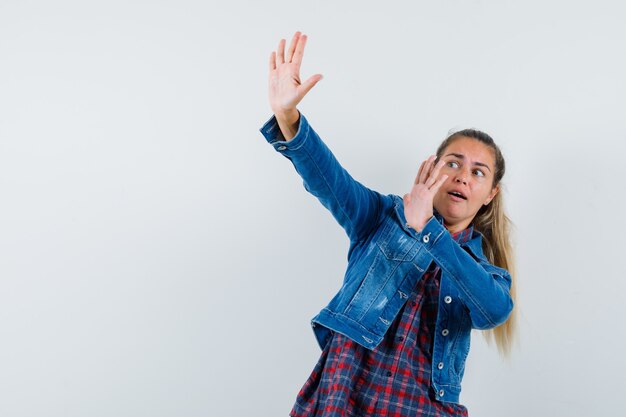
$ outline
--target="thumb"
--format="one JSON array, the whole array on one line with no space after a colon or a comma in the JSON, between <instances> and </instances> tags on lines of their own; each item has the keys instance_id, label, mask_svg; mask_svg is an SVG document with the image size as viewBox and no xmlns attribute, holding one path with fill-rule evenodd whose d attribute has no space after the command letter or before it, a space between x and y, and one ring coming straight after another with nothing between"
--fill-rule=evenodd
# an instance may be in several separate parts
<instances>
[{"instance_id":1,"label":"thumb","mask_svg":"<svg viewBox=\"0 0 626 417\"><path fill-rule=\"evenodd\" d=\"M322 74L315 74L307 79L303 84L302 82L303 95L305 95L323 78Z\"/></svg>"}]
</instances>

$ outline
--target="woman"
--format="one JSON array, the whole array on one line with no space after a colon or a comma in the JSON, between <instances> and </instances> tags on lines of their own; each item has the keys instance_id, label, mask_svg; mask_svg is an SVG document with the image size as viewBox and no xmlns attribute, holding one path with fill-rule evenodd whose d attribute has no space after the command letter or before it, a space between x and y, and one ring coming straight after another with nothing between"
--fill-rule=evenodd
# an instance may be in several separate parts
<instances>
[{"instance_id":1,"label":"woman","mask_svg":"<svg viewBox=\"0 0 626 417\"><path fill-rule=\"evenodd\" d=\"M403 197L379 194L356 181L345 171L296 107L305 95L322 78L319 73L300 83L299 72L307 37L296 31L286 55L284 38L270 57L269 97L274 116L260 129L269 143L292 162L308 190L332 213L349 237L348 264L342 288L330 302L312 321L314 333L323 352L313 372L298 395L290 416L467 416L467 409L458 403L471 329L492 329L499 348L506 353L511 343L513 299L511 274L512 260L508 232L508 220L502 209L500 184L505 168L503 156L489 135L475 130L464 130L453 134L442 143L435 154L421 164L412 189Z\"/></svg>"}]
</instances>

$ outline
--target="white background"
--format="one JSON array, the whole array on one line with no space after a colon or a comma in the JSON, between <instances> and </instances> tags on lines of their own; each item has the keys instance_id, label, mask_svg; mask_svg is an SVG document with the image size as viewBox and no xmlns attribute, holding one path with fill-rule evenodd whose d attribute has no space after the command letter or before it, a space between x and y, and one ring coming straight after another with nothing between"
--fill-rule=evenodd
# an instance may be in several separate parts
<instances>
[{"instance_id":1,"label":"white background","mask_svg":"<svg viewBox=\"0 0 626 417\"><path fill-rule=\"evenodd\" d=\"M625 156L625 7L620 2L475 0L380 2L348 1L95 1L0 1L0 415L4 417L286 416L320 354L308 322L339 289L346 263L348 239L326 210L306 191L291 164L266 143L258 129L271 115L267 99L267 60L281 38L300 30L309 35L302 78L319 72L325 76L299 107L353 177L382 193L406 193L420 164L453 127L473 126L489 132L501 146L508 164L504 191L508 212L514 223L519 269L520 343L507 363L475 333L461 398L472 416L618 416L623 408L626 339L624 334L626 259L624 255Z\"/></svg>"}]
</instances>

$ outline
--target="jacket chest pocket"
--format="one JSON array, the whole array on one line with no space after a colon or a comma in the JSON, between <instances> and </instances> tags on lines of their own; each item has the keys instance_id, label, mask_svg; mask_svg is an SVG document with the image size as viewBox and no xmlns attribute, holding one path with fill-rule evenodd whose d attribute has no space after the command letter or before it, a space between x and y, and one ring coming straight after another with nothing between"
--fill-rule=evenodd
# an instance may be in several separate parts
<instances>
[{"instance_id":1,"label":"jacket chest pocket","mask_svg":"<svg viewBox=\"0 0 626 417\"><path fill-rule=\"evenodd\" d=\"M415 250L417 241L405 232L403 228L394 221L396 220L392 217L385 220L383 225L377 242L378 247L387 259L397 261L410 261L417 251Z\"/></svg>"}]
</instances>

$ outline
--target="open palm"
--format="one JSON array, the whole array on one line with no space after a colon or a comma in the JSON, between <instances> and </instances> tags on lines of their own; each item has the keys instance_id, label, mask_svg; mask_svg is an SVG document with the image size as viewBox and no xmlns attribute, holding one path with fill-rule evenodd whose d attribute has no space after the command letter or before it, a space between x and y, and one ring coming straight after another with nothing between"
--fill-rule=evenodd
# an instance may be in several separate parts
<instances>
[{"instance_id":1,"label":"open palm","mask_svg":"<svg viewBox=\"0 0 626 417\"><path fill-rule=\"evenodd\" d=\"M433 161L437 158L433 155L421 164L410 193L405 194L403 198L404 206L404 212L408 225L419 232L424 228L426 224L433 215L433 199L439 189L447 179L449 175L444 175L439 178L439 173L445 162L442 158L436 165Z\"/></svg>"},{"instance_id":2,"label":"open palm","mask_svg":"<svg viewBox=\"0 0 626 417\"><path fill-rule=\"evenodd\" d=\"M269 100L272 111L276 114L292 111L302 99L323 76L320 74L316 74L307 79L305 82L301 82L300 75L300 69L307 37L299 32L295 32L286 55L285 54L285 39L281 39L279 43L277 52L272 52L270 57L269 66Z\"/></svg>"}]
</instances>

